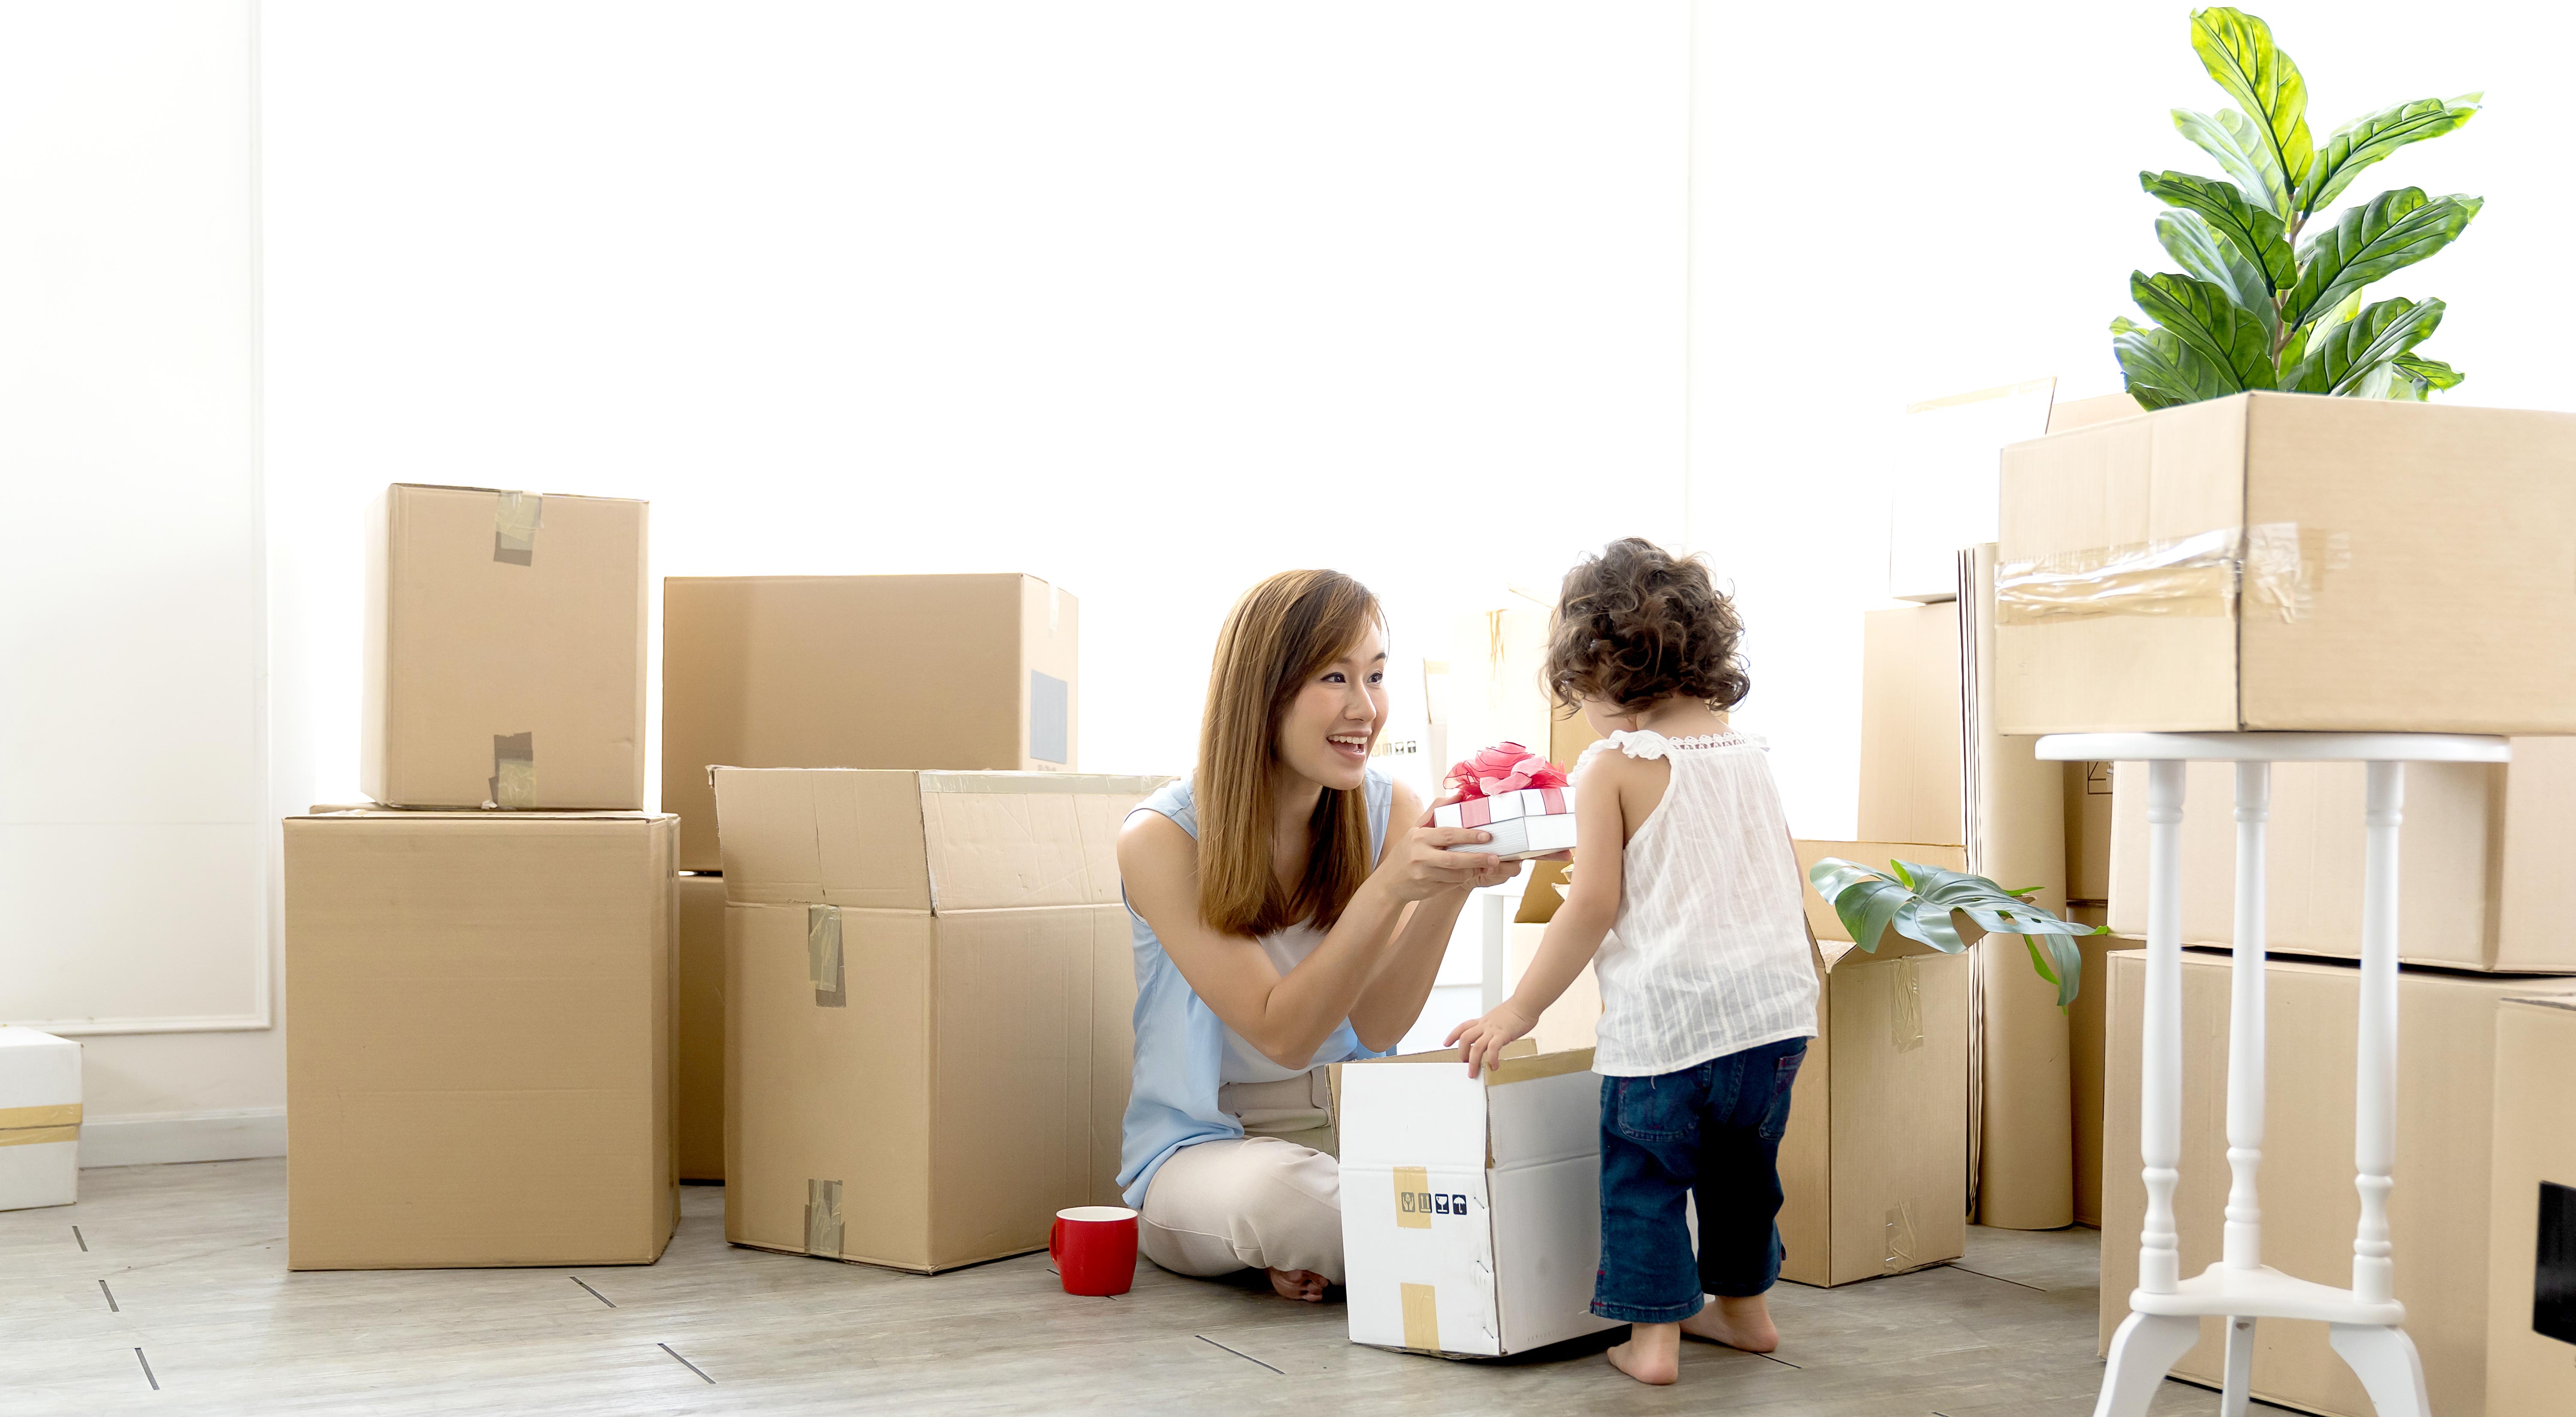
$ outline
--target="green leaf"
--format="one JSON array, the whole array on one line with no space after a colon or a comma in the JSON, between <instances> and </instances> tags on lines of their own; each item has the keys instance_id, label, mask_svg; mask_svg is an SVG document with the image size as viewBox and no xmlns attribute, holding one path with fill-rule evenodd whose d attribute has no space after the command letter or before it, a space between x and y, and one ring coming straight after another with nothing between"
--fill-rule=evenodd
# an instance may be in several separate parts
<instances>
[{"instance_id":1,"label":"green leaf","mask_svg":"<svg viewBox=\"0 0 2576 1417\"><path fill-rule=\"evenodd\" d=\"M1914 898L1908 901L1898 910L1892 924L1900 935L1920 942L1940 952L1954 954L1963 952L1968 947L1958 933L1948 910Z\"/></svg>"},{"instance_id":2,"label":"green leaf","mask_svg":"<svg viewBox=\"0 0 2576 1417\"><path fill-rule=\"evenodd\" d=\"M2304 118L2306 98L2303 78L2289 56L2277 49L2266 22L2232 8L2218 7L2192 13L2192 45L2211 77L2253 118L2256 139L2271 150L2275 162L2294 190L2306 181L2314 157L2312 140Z\"/></svg>"},{"instance_id":3,"label":"green leaf","mask_svg":"<svg viewBox=\"0 0 2576 1417\"><path fill-rule=\"evenodd\" d=\"M2051 967L2047 959L2042 953L2036 940L2028 936L2024 936L2024 941L2029 953L2034 969L2042 979L2053 985L2060 984L2059 976Z\"/></svg>"},{"instance_id":4,"label":"green leaf","mask_svg":"<svg viewBox=\"0 0 2576 1417\"><path fill-rule=\"evenodd\" d=\"M2406 102L2359 119L2334 132L2321 150L2297 196L2297 216L2303 218L2330 204L2363 169L2405 145L2453 132L2478 112L2482 95L2473 93L2451 100L2425 99Z\"/></svg>"},{"instance_id":5,"label":"green leaf","mask_svg":"<svg viewBox=\"0 0 2576 1417\"><path fill-rule=\"evenodd\" d=\"M2242 391L2227 371L2205 359L2172 332L2119 319L2114 322L2114 354L2124 374L2127 392L2149 410L2220 397Z\"/></svg>"},{"instance_id":6,"label":"green leaf","mask_svg":"<svg viewBox=\"0 0 2576 1417\"><path fill-rule=\"evenodd\" d=\"M2386 191L2364 204L2346 210L2333 226L2320 230L2301 253L2299 278L2282 304L2282 319L2295 327L2308 311L2330 307L2373 281L2429 257L2458 236L2483 206L2482 198L2452 195L2429 200L2419 187Z\"/></svg>"},{"instance_id":7,"label":"green leaf","mask_svg":"<svg viewBox=\"0 0 2576 1417\"><path fill-rule=\"evenodd\" d=\"M2169 209L2158 216L2155 229L2160 244L2189 275L2224 290L2232 301L2262 323L2267 342L2277 333L2278 314L2266 276L2227 241L2223 240L2197 212Z\"/></svg>"},{"instance_id":8,"label":"green leaf","mask_svg":"<svg viewBox=\"0 0 2576 1417\"><path fill-rule=\"evenodd\" d=\"M2431 393L2456 387L2466 376L2442 361L2424 359L2410 354L2396 357L2390 361L2390 367L2414 388L2411 397L2418 400L2428 399Z\"/></svg>"},{"instance_id":9,"label":"green leaf","mask_svg":"<svg viewBox=\"0 0 2576 1417\"><path fill-rule=\"evenodd\" d=\"M2238 307L2223 287L2185 275L2132 273L2131 293L2143 311L2214 365L2226 371L2237 389L2270 389L2276 384L2269 337L2257 317Z\"/></svg>"},{"instance_id":10,"label":"green leaf","mask_svg":"<svg viewBox=\"0 0 2576 1417\"><path fill-rule=\"evenodd\" d=\"M2179 109L2171 110L2174 123L2182 134L2218 162L2222 170L2252 201L2287 223L2293 217L2295 188L2279 167L2277 153L2254 121L2233 109L2223 109L2214 115Z\"/></svg>"},{"instance_id":11,"label":"green leaf","mask_svg":"<svg viewBox=\"0 0 2576 1417\"><path fill-rule=\"evenodd\" d=\"M1864 949L1875 953L1887 924L1913 896L1906 888L1855 862L1825 857L1808 870L1811 883L1832 906L1850 937Z\"/></svg>"},{"instance_id":12,"label":"green leaf","mask_svg":"<svg viewBox=\"0 0 2576 1417\"><path fill-rule=\"evenodd\" d=\"M2341 395L2354 391L2376 368L2408 352L2437 329L2446 306L2438 299L2413 302L2400 298L2373 303L2314 343L2306 357L2290 372L2284 386L2295 392Z\"/></svg>"},{"instance_id":13,"label":"green leaf","mask_svg":"<svg viewBox=\"0 0 2576 1417\"><path fill-rule=\"evenodd\" d=\"M2306 351L2332 329L2353 318L2362 307L2364 291L2356 289L2324 314L2294 329L2276 356L2276 369L2292 370L2304 359Z\"/></svg>"},{"instance_id":14,"label":"green leaf","mask_svg":"<svg viewBox=\"0 0 2576 1417\"><path fill-rule=\"evenodd\" d=\"M2214 230L2267 275L2274 290L2289 289L2298 278L2297 259L2284 234L2286 228L2279 217L2249 203L2233 184L2179 172L2140 173L2142 189L2169 204L2204 216Z\"/></svg>"}]
</instances>

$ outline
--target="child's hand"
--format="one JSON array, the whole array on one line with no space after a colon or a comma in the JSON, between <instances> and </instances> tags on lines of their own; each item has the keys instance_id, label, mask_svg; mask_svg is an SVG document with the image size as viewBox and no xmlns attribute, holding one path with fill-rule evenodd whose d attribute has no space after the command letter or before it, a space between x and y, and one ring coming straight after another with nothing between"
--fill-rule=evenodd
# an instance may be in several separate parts
<instances>
[{"instance_id":1,"label":"child's hand","mask_svg":"<svg viewBox=\"0 0 2576 1417\"><path fill-rule=\"evenodd\" d=\"M1507 1002L1483 1017L1461 1025L1452 1031L1443 1046L1459 1046L1471 1078L1499 1063L1505 1046L1530 1032L1536 1021Z\"/></svg>"}]
</instances>

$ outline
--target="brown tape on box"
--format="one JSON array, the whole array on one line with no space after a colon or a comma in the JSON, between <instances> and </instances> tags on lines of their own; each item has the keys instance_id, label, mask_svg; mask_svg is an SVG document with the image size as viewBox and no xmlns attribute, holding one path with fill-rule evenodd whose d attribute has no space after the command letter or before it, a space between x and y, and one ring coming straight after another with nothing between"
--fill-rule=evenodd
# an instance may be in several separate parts
<instances>
[{"instance_id":1,"label":"brown tape on box","mask_svg":"<svg viewBox=\"0 0 2576 1417\"><path fill-rule=\"evenodd\" d=\"M842 1208L843 1186L841 1180L809 1179L805 1219L805 1249L808 1254L837 1259L842 1257L844 1228Z\"/></svg>"},{"instance_id":2,"label":"brown tape on box","mask_svg":"<svg viewBox=\"0 0 2576 1417\"><path fill-rule=\"evenodd\" d=\"M1397 1167L1392 1169L1398 1228L1429 1229L1431 1222L1430 1190L1427 1167Z\"/></svg>"},{"instance_id":3,"label":"brown tape on box","mask_svg":"<svg viewBox=\"0 0 2576 1417\"><path fill-rule=\"evenodd\" d=\"M844 1008L847 1004L844 938L840 907L828 904L808 904L809 979L813 987L817 1007Z\"/></svg>"},{"instance_id":4,"label":"brown tape on box","mask_svg":"<svg viewBox=\"0 0 2576 1417\"><path fill-rule=\"evenodd\" d=\"M535 538L542 523L542 499L541 495L512 491L496 492L494 562L532 567Z\"/></svg>"},{"instance_id":5,"label":"brown tape on box","mask_svg":"<svg viewBox=\"0 0 2576 1417\"><path fill-rule=\"evenodd\" d=\"M1436 1301L1436 1287L1428 1284L1403 1283L1399 1285L1403 1335L1403 1347L1437 1353L1440 1349Z\"/></svg>"},{"instance_id":6,"label":"brown tape on box","mask_svg":"<svg viewBox=\"0 0 2576 1417\"><path fill-rule=\"evenodd\" d=\"M76 1141L79 1135L79 1128L75 1125L0 1130L0 1147Z\"/></svg>"},{"instance_id":7,"label":"brown tape on box","mask_svg":"<svg viewBox=\"0 0 2576 1417\"><path fill-rule=\"evenodd\" d=\"M77 1126L82 1119L82 1103L40 1105L15 1108L0 1108L0 1131L40 1127Z\"/></svg>"}]
</instances>

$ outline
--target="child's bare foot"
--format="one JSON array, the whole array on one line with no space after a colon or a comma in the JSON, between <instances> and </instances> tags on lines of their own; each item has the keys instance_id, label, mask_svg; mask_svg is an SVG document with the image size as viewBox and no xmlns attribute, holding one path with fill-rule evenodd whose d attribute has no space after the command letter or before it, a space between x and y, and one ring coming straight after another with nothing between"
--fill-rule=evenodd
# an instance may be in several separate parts
<instances>
[{"instance_id":1,"label":"child's bare foot","mask_svg":"<svg viewBox=\"0 0 2576 1417\"><path fill-rule=\"evenodd\" d=\"M1309 1271L1271 1268L1266 1272L1277 1293L1284 1298L1316 1303L1322 1302L1327 1282L1322 1275Z\"/></svg>"},{"instance_id":2,"label":"child's bare foot","mask_svg":"<svg viewBox=\"0 0 2576 1417\"><path fill-rule=\"evenodd\" d=\"M1680 1324L1633 1324L1630 1340L1607 1349L1607 1356L1612 1365L1638 1381L1653 1385L1667 1385L1676 1381L1678 1374Z\"/></svg>"},{"instance_id":3,"label":"child's bare foot","mask_svg":"<svg viewBox=\"0 0 2576 1417\"><path fill-rule=\"evenodd\" d=\"M1741 1297L1709 1297L1700 1312L1678 1324L1682 1334L1753 1353L1770 1353L1778 1347L1778 1335L1763 1295Z\"/></svg>"}]
</instances>

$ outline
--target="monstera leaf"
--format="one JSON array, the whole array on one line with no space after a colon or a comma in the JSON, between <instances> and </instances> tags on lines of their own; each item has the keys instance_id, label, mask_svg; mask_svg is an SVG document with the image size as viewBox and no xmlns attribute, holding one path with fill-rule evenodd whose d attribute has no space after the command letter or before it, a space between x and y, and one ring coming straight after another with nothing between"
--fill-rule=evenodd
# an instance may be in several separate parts
<instances>
[{"instance_id":1,"label":"monstera leaf","mask_svg":"<svg viewBox=\"0 0 2576 1417\"><path fill-rule=\"evenodd\" d=\"M2113 352L2130 394L2150 410L2244 391L2273 389L2376 399L2422 400L2462 382L2457 369L2413 352L2442 318L2440 300L2364 302L2370 284L2430 257L2459 237L2483 206L2476 196L2429 197L2416 186L2392 190L2345 211L2301 242L2310 221L2364 170L2402 147L2457 130L2479 111L2481 95L2408 101L2348 122L2318 147L2307 128L2305 79L2261 19L2224 7L2193 12L2190 41L2208 74L2237 105L2210 113L2173 109L2176 130L2213 158L2229 181L2175 171L2140 173L2141 188L2169 206L2156 217L2156 238L2181 272L2131 275L2131 297L2155 324L2113 320Z\"/></svg>"},{"instance_id":2,"label":"monstera leaf","mask_svg":"<svg viewBox=\"0 0 2576 1417\"><path fill-rule=\"evenodd\" d=\"M1824 858L1808 869L1810 883L1831 906L1860 949L1876 952L1889 929L1944 953L1960 953L1971 941L1960 934L1955 918L1966 917L1984 933L2019 935L2024 941L2036 973L2057 988L2060 1008L2072 1003L2080 987L2081 953L2069 937L2105 933L2107 928L2070 923L2027 901L2033 891L2008 891L1984 876L1893 860L1888 874L1839 858Z\"/></svg>"}]
</instances>

